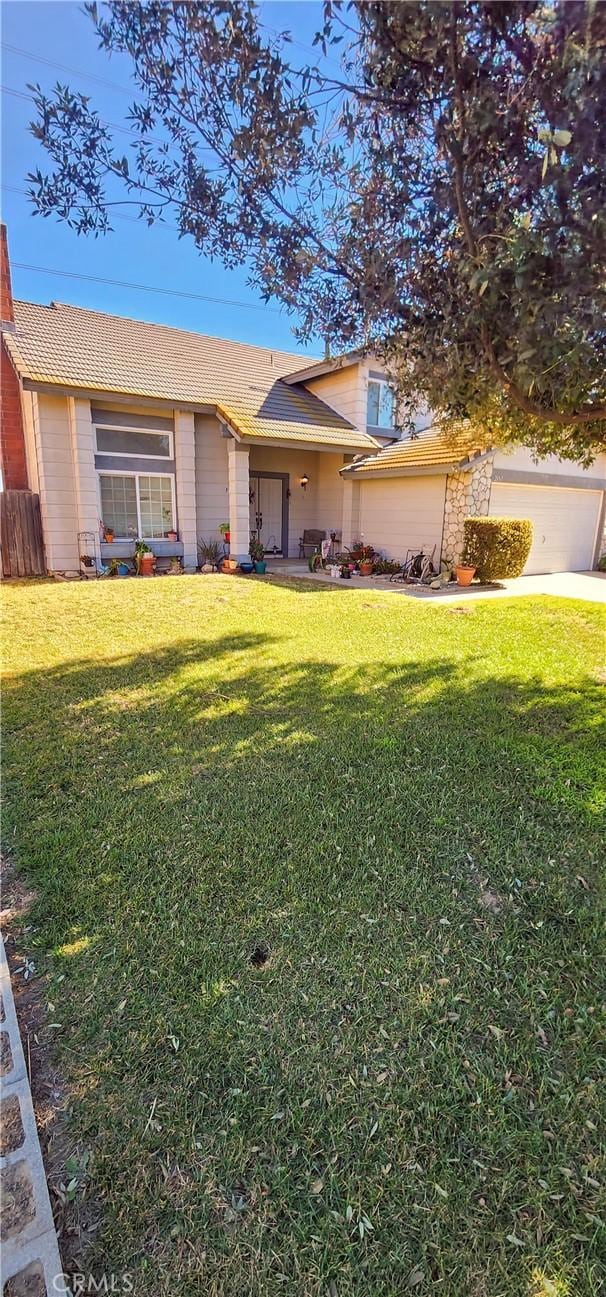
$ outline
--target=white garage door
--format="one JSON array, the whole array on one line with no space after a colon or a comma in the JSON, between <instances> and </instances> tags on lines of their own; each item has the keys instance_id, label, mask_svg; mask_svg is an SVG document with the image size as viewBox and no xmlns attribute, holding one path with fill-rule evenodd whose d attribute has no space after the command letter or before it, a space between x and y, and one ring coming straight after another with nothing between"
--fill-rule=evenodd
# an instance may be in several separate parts
<instances>
[{"instance_id":1,"label":"white garage door","mask_svg":"<svg viewBox=\"0 0 606 1297\"><path fill-rule=\"evenodd\" d=\"M534 536L528 562L524 570L527 575L562 571L589 570L592 566L602 499L601 491L543 487L522 486L494 482L491 490L490 513L495 516L527 518L533 522Z\"/></svg>"},{"instance_id":2,"label":"white garage door","mask_svg":"<svg viewBox=\"0 0 606 1297\"><path fill-rule=\"evenodd\" d=\"M424 548L429 553L435 544L435 561L438 568L442 533L445 492L445 475L427 475L426 476L373 479L360 482L360 504L359 529L365 543L385 552L388 557L404 560L407 550Z\"/></svg>"}]
</instances>

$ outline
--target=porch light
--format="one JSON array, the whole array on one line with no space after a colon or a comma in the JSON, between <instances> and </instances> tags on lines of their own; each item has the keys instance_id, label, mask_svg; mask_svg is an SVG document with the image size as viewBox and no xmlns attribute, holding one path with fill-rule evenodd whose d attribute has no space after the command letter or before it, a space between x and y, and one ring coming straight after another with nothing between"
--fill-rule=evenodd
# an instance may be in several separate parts
<instances>
[{"instance_id":1,"label":"porch light","mask_svg":"<svg viewBox=\"0 0 606 1297\"><path fill-rule=\"evenodd\" d=\"M309 478L307 474L303 474L300 479L300 486L305 490L309 482Z\"/></svg>"}]
</instances>

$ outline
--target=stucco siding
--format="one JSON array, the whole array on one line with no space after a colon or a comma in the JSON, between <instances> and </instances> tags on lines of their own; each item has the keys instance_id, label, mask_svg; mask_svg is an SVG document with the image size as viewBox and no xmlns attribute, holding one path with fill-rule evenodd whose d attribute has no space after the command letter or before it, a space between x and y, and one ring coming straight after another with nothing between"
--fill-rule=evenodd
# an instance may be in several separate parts
<instances>
[{"instance_id":1,"label":"stucco siding","mask_svg":"<svg viewBox=\"0 0 606 1297\"><path fill-rule=\"evenodd\" d=\"M365 543L383 551L389 557L403 560L408 548L424 547L426 551L435 545L438 567L442 534L445 491L445 475L428 475L410 478L375 479L360 482L359 522L361 535Z\"/></svg>"}]
</instances>

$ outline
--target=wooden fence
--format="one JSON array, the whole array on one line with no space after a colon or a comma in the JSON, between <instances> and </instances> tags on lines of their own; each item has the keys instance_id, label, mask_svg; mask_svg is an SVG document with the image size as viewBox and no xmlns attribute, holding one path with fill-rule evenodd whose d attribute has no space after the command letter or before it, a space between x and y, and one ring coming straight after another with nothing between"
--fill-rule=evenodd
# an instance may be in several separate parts
<instances>
[{"instance_id":1,"label":"wooden fence","mask_svg":"<svg viewBox=\"0 0 606 1297\"><path fill-rule=\"evenodd\" d=\"M8 490L0 493L0 522L2 573L3 577L27 577L45 575L46 571L39 496L27 490Z\"/></svg>"}]
</instances>

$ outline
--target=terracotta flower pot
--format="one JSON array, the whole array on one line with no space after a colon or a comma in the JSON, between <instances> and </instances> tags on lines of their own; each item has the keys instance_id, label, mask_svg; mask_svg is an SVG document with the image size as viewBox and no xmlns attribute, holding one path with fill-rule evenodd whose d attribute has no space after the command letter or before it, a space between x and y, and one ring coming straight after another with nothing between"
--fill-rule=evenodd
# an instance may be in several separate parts
<instances>
[{"instance_id":1,"label":"terracotta flower pot","mask_svg":"<svg viewBox=\"0 0 606 1297\"><path fill-rule=\"evenodd\" d=\"M153 576L156 559L154 553L149 554L142 554L139 559L139 575L144 576Z\"/></svg>"},{"instance_id":2,"label":"terracotta flower pot","mask_svg":"<svg viewBox=\"0 0 606 1297\"><path fill-rule=\"evenodd\" d=\"M167 539L172 542L176 542L178 540L178 536L177 531L173 529L167 532Z\"/></svg>"},{"instance_id":3,"label":"terracotta flower pot","mask_svg":"<svg viewBox=\"0 0 606 1297\"><path fill-rule=\"evenodd\" d=\"M476 568L472 566L462 565L457 565L455 569L457 582L459 586L467 587L471 585L474 576L476 571Z\"/></svg>"},{"instance_id":4,"label":"terracotta flower pot","mask_svg":"<svg viewBox=\"0 0 606 1297\"><path fill-rule=\"evenodd\" d=\"M236 572L238 565L237 560L230 558L224 558L222 565L222 572L232 574Z\"/></svg>"},{"instance_id":5,"label":"terracotta flower pot","mask_svg":"<svg viewBox=\"0 0 606 1297\"><path fill-rule=\"evenodd\" d=\"M359 568L361 576L368 576L372 575L373 570L373 566L372 562L368 561L369 562L361 562Z\"/></svg>"}]
</instances>

